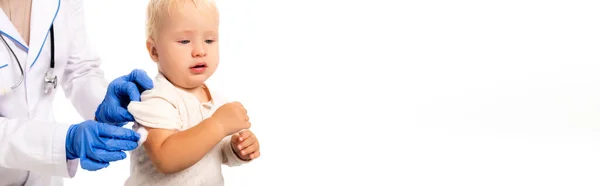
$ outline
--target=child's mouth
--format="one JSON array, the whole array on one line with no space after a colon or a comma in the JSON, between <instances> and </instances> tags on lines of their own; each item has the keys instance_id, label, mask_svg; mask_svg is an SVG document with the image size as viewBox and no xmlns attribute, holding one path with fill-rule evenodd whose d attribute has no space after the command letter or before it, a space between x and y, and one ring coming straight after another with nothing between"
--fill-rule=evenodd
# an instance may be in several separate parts
<instances>
[{"instance_id":1,"label":"child's mouth","mask_svg":"<svg viewBox=\"0 0 600 186\"><path fill-rule=\"evenodd\" d=\"M205 71L203 70L205 70L207 66L206 67L206 63L200 63L196 64L190 67L190 70L194 73L201 73Z\"/></svg>"},{"instance_id":2,"label":"child's mouth","mask_svg":"<svg viewBox=\"0 0 600 186\"><path fill-rule=\"evenodd\" d=\"M207 66L203 64L202 65L198 65L191 67L194 68L204 68Z\"/></svg>"}]
</instances>

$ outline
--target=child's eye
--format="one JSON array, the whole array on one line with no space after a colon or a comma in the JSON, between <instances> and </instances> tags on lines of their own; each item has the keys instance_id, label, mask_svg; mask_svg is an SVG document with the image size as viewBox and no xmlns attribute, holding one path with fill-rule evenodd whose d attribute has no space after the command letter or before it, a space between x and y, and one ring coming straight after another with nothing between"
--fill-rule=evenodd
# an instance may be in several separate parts
<instances>
[{"instance_id":1,"label":"child's eye","mask_svg":"<svg viewBox=\"0 0 600 186\"><path fill-rule=\"evenodd\" d=\"M181 41L177 41L183 44L186 44L190 42L190 40L179 40Z\"/></svg>"},{"instance_id":2,"label":"child's eye","mask_svg":"<svg viewBox=\"0 0 600 186\"><path fill-rule=\"evenodd\" d=\"M214 40L205 40L206 43L210 44L214 42Z\"/></svg>"}]
</instances>

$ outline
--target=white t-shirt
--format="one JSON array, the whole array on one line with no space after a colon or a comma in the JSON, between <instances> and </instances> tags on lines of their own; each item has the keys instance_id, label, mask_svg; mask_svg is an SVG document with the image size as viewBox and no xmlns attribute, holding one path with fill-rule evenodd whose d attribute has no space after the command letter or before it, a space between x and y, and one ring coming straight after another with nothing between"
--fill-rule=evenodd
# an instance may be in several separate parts
<instances>
[{"instance_id":1,"label":"white t-shirt","mask_svg":"<svg viewBox=\"0 0 600 186\"><path fill-rule=\"evenodd\" d=\"M131 175L125 183L126 186L148 186L152 185L163 186L170 185L185 186L189 185L200 186L223 186L224 182L221 170L223 164L230 166L238 166L248 162L240 159L236 156L230 144L231 135L225 138L202 158L202 159L192 166L179 172L170 174L162 174L155 168L150 159L142 144L146 140L147 132L144 127L160 128L181 131L188 129L198 124L203 120L211 116L217 108L228 102L217 93L209 89L212 98L210 102L206 103L201 103L194 95L176 87L167 80L160 72L155 79L153 89L143 92L141 96L141 102L131 102L128 106L128 110L134 117L136 121L133 127L134 130L141 134L140 146L131 152L130 162L130 169Z\"/></svg>"}]
</instances>

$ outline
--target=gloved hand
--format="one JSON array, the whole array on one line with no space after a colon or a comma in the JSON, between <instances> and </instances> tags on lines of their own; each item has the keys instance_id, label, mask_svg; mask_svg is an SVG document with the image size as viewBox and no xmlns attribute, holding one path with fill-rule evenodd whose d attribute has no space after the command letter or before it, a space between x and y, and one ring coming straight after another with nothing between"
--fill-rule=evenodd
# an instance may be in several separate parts
<instances>
[{"instance_id":1,"label":"gloved hand","mask_svg":"<svg viewBox=\"0 0 600 186\"><path fill-rule=\"evenodd\" d=\"M78 124L72 125L68 130L66 141L66 154L68 160L79 158L80 160L80 164L83 169L93 171L105 168L109 165L109 162L121 160L126 158L126 154L122 151L132 150L138 147L137 141L139 140L140 136L132 130L103 123L99 123L95 121L88 120Z\"/></svg>"},{"instance_id":2,"label":"gloved hand","mask_svg":"<svg viewBox=\"0 0 600 186\"><path fill-rule=\"evenodd\" d=\"M153 88L153 83L151 77L150 79L144 70L135 69L130 74L122 76L114 80L109 84L106 96L95 112L96 121L107 123L119 126L123 126L128 122L133 122L134 120L133 116L127 111L127 107L130 101L140 101L141 93L146 90Z\"/></svg>"}]
</instances>

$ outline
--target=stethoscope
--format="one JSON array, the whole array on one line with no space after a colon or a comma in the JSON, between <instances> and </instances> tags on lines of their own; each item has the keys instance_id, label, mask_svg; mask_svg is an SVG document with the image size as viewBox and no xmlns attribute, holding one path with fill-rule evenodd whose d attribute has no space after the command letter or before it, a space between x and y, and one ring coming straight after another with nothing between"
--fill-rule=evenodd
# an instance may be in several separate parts
<instances>
[{"instance_id":1,"label":"stethoscope","mask_svg":"<svg viewBox=\"0 0 600 186\"><path fill-rule=\"evenodd\" d=\"M54 52L54 33L53 24L50 28L51 48L51 52L50 67L48 71L46 73L44 78L45 86L44 92L47 93L52 89L56 89L57 85L57 76L53 74L54 66L55 62L54 57L55 50ZM0 36L0 37L6 46L10 51L12 55L16 60L20 69L21 75L19 82L15 85L12 86L8 88L4 88L0 89L0 95L3 95L8 93L15 89L23 83L24 77L24 71L18 58L11 47L8 44L4 38L4 37Z\"/></svg>"}]
</instances>

